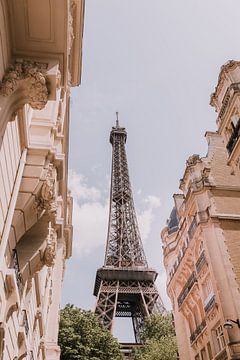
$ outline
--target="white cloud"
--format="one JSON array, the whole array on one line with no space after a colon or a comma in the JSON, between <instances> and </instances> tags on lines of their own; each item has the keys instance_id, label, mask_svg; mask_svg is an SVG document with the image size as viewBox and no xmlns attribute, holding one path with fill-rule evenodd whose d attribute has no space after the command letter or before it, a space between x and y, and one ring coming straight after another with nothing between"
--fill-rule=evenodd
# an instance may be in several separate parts
<instances>
[{"instance_id":1,"label":"white cloud","mask_svg":"<svg viewBox=\"0 0 240 360\"><path fill-rule=\"evenodd\" d=\"M102 204L99 202L88 202L81 205L76 201L74 199L73 214L74 238L73 246L77 254L81 255L85 253L89 253L96 248L106 243L107 230L108 214L108 204Z\"/></svg>"},{"instance_id":2,"label":"white cloud","mask_svg":"<svg viewBox=\"0 0 240 360\"><path fill-rule=\"evenodd\" d=\"M166 273L164 270L159 273L155 283L157 287L162 300L165 307L168 311L172 309L171 301L166 292L166 288L167 278Z\"/></svg>"},{"instance_id":3,"label":"white cloud","mask_svg":"<svg viewBox=\"0 0 240 360\"><path fill-rule=\"evenodd\" d=\"M160 208L160 199L156 196L152 195L148 195L147 197L143 199L143 202L145 206L145 209L142 209L142 211L138 213L138 220L140 232L143 241L144 243L147 239L150 233L152 224L155 218L155 211L159 206Z\"/></svg>"},{"instance_id":4,"label":"white cloud","mask_svg":"<svg viewBox=\"0 0 240 360\"><path fill-rule=\"evenodd\" d=\"M88 186L87 184L87 180L83 175L79 174L77 174L74 170L70 170L69 173L68 184L69 188L71 191L73 198L79 200L80 202L87 201L95 201L100 199L101 195L101 193L97 188Z\"/></svg>"},{"instance_id":5,"label":"white cloud","mask_svg":"<svg viewBox=\"0 0 240 360\"><path fill-rule=\"evenodd\" d=\"M159 197L152 195L148 195L145 200L146 203L149 204L149 205L152 209L160 207L161 204L160 199Z\"/></svg>"},{"instance_id":6,"label":"white cloud","mask_svg":"<svg viewBox=\"0 0 240 360\"><path fill-rule=\"evenodd\" d=\"M88 180L82 175L71 170L69 173L69 185L73 198L73 216L74 238L73 245L76 254L82 255L85 253L89 253L100 246L105 245L107 236L107 230L109 210L109 204L108 193L103 189L99 189L88 185ZM153 195L148 195L146 198L142 199L142 207L138 212L138 222L141 236L143 241L145 242L150 234L153 221L154 221L156 209L160 206L160 202L159 198Z\"/></svg>"}]
</instances>

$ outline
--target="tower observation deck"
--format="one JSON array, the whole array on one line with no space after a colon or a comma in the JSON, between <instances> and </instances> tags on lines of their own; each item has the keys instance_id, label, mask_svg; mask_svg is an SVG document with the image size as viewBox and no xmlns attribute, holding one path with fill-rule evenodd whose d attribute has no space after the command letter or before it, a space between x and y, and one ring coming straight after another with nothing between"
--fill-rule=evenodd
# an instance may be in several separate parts
<instances>
[{"instance_id":1,"label":"tower observation deck","mask_svg":"<svg viewBox=\"0 0 240 360\"><path fill-rule=\"evenodd\" d=\"M135 338L136 343L141 343L141 335L144 319L154 312L166 313L157 289L154 283L157 276L157 272L148 266L139 231L135 210L129 175L125 145L127 138L127 133L124 127L120 127L117 119L116 126L112 128L110 135L110 142L112 145L112 165L109 218L107 240L104 264L101 268L97 270L94 290L94 294L97 298L97 302L95 312L99 320L107 329L112 330L113 321L115 317L130 317L132 321Z\"/></svg>"}]
</instances>

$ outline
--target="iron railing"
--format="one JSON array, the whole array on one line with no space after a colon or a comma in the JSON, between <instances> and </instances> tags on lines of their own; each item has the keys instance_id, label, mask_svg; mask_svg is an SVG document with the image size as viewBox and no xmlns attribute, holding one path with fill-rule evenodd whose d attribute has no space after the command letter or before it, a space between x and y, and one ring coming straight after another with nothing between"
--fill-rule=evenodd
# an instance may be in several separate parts
<instances>
[{"instance_id":1,"label":"iron railing","mask_svg":"<svg viewBox=\"0 0 240 360\"><path fill-rule=\"evenodd\" d=\"M227 360L228 358L227 354L226 349L223 349L215 358L215 360Z\"/></svg>"},{"instance_id":2,"label":"iron railing","mask_svg":"<svg viewBox=\"0 0 240 360\"><path fill-rule=\"evenodd\" d=\"M195 272L193 272L187 281L183 289L178 297L177 302L178 300L178 306L180 307L187 296L191 290L193 286L197 280Z\"/></svg>"},{"instance_id":3,"label":"iron railing","mask_svg":"<svg viewBox=\"0 0 240 360\"><path fill-rule=\"evenodd\" d=\"M23 287L23 283L19 265L18 257L16 249L13 249L12 263L12 267L15 271L16 281L20 296L22 295Z\"/></svg>"},{"instance_id":4,"label":"iron railing","mask_svg":"<svg viewBox=\"0 0 240 360\"><path fill-rule=\"evenodd\" d=\"M191 334L190 339L191 345L196 339L202 332L205 329L206 325L206 320L204 319L200 325L198 325L194 332Z\"/></svg>"},{"instance_id":5,"label":"iron railing","mask_svg":"<svg viewBox=\"0 0 240 360\"><path fill-rule=\"evenodd\" d=\"M240 136L240 119L239 119L236 125L233 129L233 131L227 144L227 147L226 145L229 155L231 154L235 146L237 141Z\"/></svg>"},{"instance_id":6,"label":"iron railing","mask_svg":"<svg viewBox=\"0 0 240 360\"><path fill-rule=\"evenodd\" d=\"M29 331L29 325L27 315L26 310L23 310L23 325L25 330L25 334L28 335Z\"/></svg>"},{"instance_id":7,"label":"iron railing","mask_svg":"<svg viewBox=\"0 0 240 360\"><path fill-rule=\"evenodd\" d=\"M203 250L199 257L196 263L196 269L197 273L201 273L200 272L204 265L205 264L207 263L205 253Z\"/></svg>"},{"instance_id":8,"label":"iron railing","mask_svg":"<svg viewBox=\"0 0 240 360\"><path fill-rule=\"evenodd\" d=\"M207 303L204 308L206 314L214 307L216 302L215 301L215 295L212 295L212 296Z\"/></svg>"},{"instance_id":9,"label":"iron railing","mask_svg":"<svg viewBox=\"0 0 240 360\"><path fill-rule=\"evenodd\" d=\"M189 237L191 240L196 230L198 224L197 223L197 222L195 215L189 227L188 232Z\"/></svg>"}]
</instances>

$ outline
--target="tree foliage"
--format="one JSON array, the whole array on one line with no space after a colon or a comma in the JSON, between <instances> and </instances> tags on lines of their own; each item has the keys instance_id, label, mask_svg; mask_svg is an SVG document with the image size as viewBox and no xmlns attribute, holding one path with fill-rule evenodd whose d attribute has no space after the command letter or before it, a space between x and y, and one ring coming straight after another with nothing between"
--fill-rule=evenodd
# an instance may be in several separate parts
<instances>
[{"instance_id":1,"label":"tree foliage","mask_svg":"<svg viewBox=\"0 0 240 360\"><path fill-rule=\"evenodd\" d=\"M177 360L177 351L175 333L174 328L172 324L172 320L171 315L165 316L158 314L149 317L146 321L144 327L143 336L144 346L138 350L135 355L134 360Z\"/></svg>"},{"instance_id":2,"label":"tree foliage","mask_svg":"<svg viewBox=\"0 0 240 360\"><path fill-rule=\"evenodd\" d=\"M92 312L83 310L68 304L61 310L60 315L59 338L59 343L61 350L61 360L121 360L122 358L118 342L113 337L109 331L101 327L95 316Z\"/></svg>"}]
</instances>

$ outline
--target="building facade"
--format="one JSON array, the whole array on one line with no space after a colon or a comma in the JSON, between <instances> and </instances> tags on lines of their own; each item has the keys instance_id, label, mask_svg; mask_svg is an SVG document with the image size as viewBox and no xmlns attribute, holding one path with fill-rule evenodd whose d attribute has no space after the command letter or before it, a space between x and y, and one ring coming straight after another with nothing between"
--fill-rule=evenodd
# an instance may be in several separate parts
<instances>
[{"instance_id":1,"label":"building facade","mask_svg":"<svg viewBox=\"0 0 240 360\"><path fill-rule=\"evenodd\" d=\"M216 132L207 132L208 152L206 157L201 158L197 155L191 156L187 161L184 175L180 182L181 193L174 195L175 206L166 225L161 234L163 244L164 262L167 273L167 291L172 303L180 360L211 360L240 359L240 219L240 170L239 166L240 150L240 62L230 61L222 67L214 94L211 97L211 105L215 107L218 114Z\"/></svg>"},{"instance_id":2,"label":"building facade","mask_svg":"<svg viewBox=\"0 0 240 360\"><path fill-rule=\"evenodd\" d=\"M61 286L64 271L65 261L71 256L72 234L72 200L67 189L68 149L69 108L70 87L79 85L81 74L81 60L84 5L83 0L0 0L0 356L1 360L44 359L52 360L59 359L60 351L57 341L58 335L58 314L60 302Z\"/></svg>"}]
</instances>

